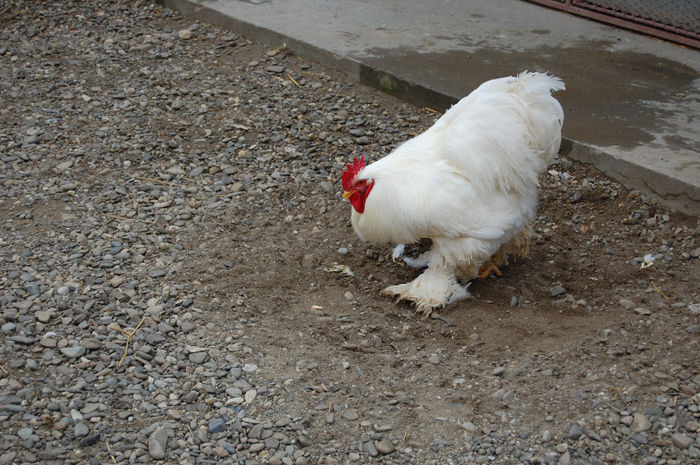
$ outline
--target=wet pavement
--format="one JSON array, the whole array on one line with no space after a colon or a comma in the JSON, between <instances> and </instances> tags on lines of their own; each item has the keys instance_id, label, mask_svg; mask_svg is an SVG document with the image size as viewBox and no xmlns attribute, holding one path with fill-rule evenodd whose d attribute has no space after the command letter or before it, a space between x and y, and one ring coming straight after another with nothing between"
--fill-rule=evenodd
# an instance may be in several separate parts
<instances>
[{"instance_id":1,"label":"wet pavement","mask_svg":"<svg viewBox=\"0 0 700 465\"><path fill-rule=\"evenodd\" d=\"M362 82L421 106L443 110L486 80L527 70L549 71L565 80L568 89L557 95L565 109L564 142L562 151L573 158L591 163L614 178L649 192L671 207L698 216L700 210L700 52L521 1L490 2L483 0L430 2L303 0L160 0L165 4L209 23L217 24L256 40L275 46L283 44L301 56L344 71Z\"/></svg>"}]
</instances>

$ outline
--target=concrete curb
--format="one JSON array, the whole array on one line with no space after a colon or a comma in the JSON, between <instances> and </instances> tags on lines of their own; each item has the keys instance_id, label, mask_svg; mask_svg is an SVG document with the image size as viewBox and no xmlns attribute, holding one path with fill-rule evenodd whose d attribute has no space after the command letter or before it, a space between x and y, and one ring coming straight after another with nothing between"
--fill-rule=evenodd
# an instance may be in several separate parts
<instances>
[{"instance_id":1,"label":"concrete curb","mask_svg":"<svg viewBox=\"0 0 700 465\"><path fill-rule=\"evenodd\" d=\"M432 89L427 85L416 83L379 68L345 56L340 56L317 46L261 26L229 16L215 9L187 0L154 0L159 4L177 10L183 14L270 46L286 46L289 50L298 55L327 67L341 71L364 85L370 86L420 107L428 107L443 112L460 99ZM580 162L590 164L612 178L622 183L633 186L650 195L666 206L692 216L700 216L700 180L694 184L665 173L653 169L621 156L569 138L564 138L560 153Z\"/></svg>"}]
</instances>

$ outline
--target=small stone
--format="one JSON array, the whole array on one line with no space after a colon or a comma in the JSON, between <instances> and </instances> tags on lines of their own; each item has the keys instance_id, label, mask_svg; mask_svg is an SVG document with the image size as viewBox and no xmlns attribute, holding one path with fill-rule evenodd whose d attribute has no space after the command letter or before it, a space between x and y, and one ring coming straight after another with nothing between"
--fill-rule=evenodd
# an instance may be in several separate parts
<instances>
[{"instance_id":1,"label":"small stone","mask_svg":"<svg viewBox=\"0 0 700 465\"><path fill-rule=\"evenodd\" d=\"M188 321L186 321L182 323L180 327L181 331L186 333L189 332L190 332L196 328L196 326L192 323Z\"/></svg>"},{"instance_id":2,"label":"small stone","mask_svg":"<svg viewBox=\"0 0 700 465\"><path fill-rule=\"evenodd\" d=\"M699 258L700 256L700 247L698 247L690 252L690 256L694 258Z\"/></svg>"},{"instance_id":3,"label":"small stone","mask_svg":"<svg viewBox=\"0 0 700 465\"><path fill-rule=\"evenodd\" d=\"M577 423L572 423L568 428L566 432L566 437L569 439L578 439L583 433L581 426Z\"/></svg>"},{"instance_id":4,"label":"small stone","mask_svg":"<svg viewBox=\"0 0 700 465\"><path fill-rule=\"evenodd\" d=\"M284 68L283 66L275 65L271 65L267 67L267 71L272 73L279 74L284 72Z\"/></svg>"},{"instance_id":5,"label":"small stone","mask_svg":"<svg viewBox=\"0 0 700 465\"><path fill-rule=\"evenodd\" d=\"M477 427L470 421L466 421L462 422L457 423L469 433L473 433L477 431Z\"/></svg>"},{"instance_id":6,"label":"small stone","mask_svg":"<svg viewBox=\"0 0 700 465\"><path fill-rule=\"evenodd\" d=\"M257 391L253 389L251 389L245 393L244 397L247 404L251 404L255 399L257 395Z\"/></svg>"},{"instance_id":7,"label":"small stone","mask_svg":"<svg viewBox=\"0 0 700 465\"><path fill-rule=\"evenodd\" d=\"M81 437L85 436L89 433L89 429L87 425L83 422L79 422L81 423L77 423L74 429L74 435L77 437Z\"/></svg>"},{"instance_id":8,"label":"small stone","mask_svg":"<svg viewBox=\"0 0 700 465\"><path fill-rule=\"evenodd\" d=\"M642 307L637 307L633 309L633 312L640 315L645 316L651 315L652 313L649 309Z\"/></svg>"},{"instance_id":9,"label":"small stone","mask_svg":"<svg viewBox=\"0 0 700 465\"><path fill-rule=\"evenodd\" d=\"M519 302L519 300L517 296L513 296L511 299L510 303L511 307L517 307Z\"/></svg>"},{"instance_id":10,"label":"small stone","mask_svg":"<svg viewBox=\"0 0 700 465\"><path fill-rule=\"evenodd\" d=\"M208 358L208 353L204 351L200 352L191 353L188 358L191 362L195 364L203 364Z\"/></svg>"},{"instance_id":11,"label":"small stone","mask_svg":"<svg viewBox=\"0 0 700 465\"><path fill-rule=\"evenodd\" d=\"M571 459L569 451L568 450L562 454L559 458L557 462L558 465L570 465L571 461Z\"/></svg>"},{"instance_id":12,"label":"small stone","mask_svg":"<svg viewBox=\"0 0 700 465\"><path fill-rule=\"evenodd\" d=\"M73 160L68 160L70 161L63 162L56 165L55 169L57 173L62 173L69 169L73 164Z\"/></svg>"},{"instance_id":13,"label":"small stone","mask_svg":"<svg viewBox=\"0 0 700 465\"><path fill-rule=\"evenodd\" d=\"M688 305L688 309L692 314L696 315L700 315L700 303L696 303L694 304Z\"/></svg>"},{"instance_id":14,"label":"small stone","mask_svg":"<svg viewBox=\"0 0 700 465\"><path fill-rule=\"evenodd\" d=\"M632 422L629 427L633 433L637 433L649 430L652 425L648 418L644 415L639 413L635 413Z\"/></svg>"},{"instance_id":15,"label":"small stone","mask_svg":"<svg viewBox=\"0 0 700 465\"><path fill-rule=\"evenodd\" d=\"M26 428L21 428L17 431L17 435L20 439L25 440L30 439L33 434L33 429L29 428L24 427Z\"/></svg>"},{"instance_id":16,"label":"small stone","mask_svg":"<svg viewBox=\"0 0 700 465\"><path fill-rule=\"evenodd\" d=\"M248 433L247 437L254 439L261 439L263 428L263 424L260 424L260 423L253 426Z\"/></svg>"},{"instance_id":17,"label":"small stone","mask_svg":"<svg viewBox=\"0 0 700 465\"><path fill-rule=\"evenodd\" d=\"M260 443L255 443L250 446L249 451L255 453L262 451L264 448L265 450L265 444L262 442L258 442Z\"/></svg>"},{"instance_id":18,"label":"small stone","mask_svg":"<svg viewBox=\"0 0 700 465\"><path fill-rule=\"evenodd\" d=\"M179 31L178 32L178 37L183 40L186 40L191 38L192 36L192 31L188 29L184 29Z\"/></svg>"},{"instance_id":19,"label":"small stone","mask_svg":"<svg viewBox=\"0 0 700 465\"><path fill-rule=\"evenodd\" d=\"M377 457L379 454L375 446L374 442L370 441L364 443L364 447L368 454L373 457Z\"/></svg>"},{"instance_id":20,"label":"small stone","mask_svg":"<svg viewBox=\"0 0 700 465\"><path fill-rule=\"evenodd\" d=\"M39 311L35 312L35 315L40 322L45 323L49 322L51 317L51 316L50 312L46 311Z\"/></svg>"},{"instance_id":21,"label":"small stone","mask_svg":"<svg viewBox=\"0 0 700 465\"><path fill-rule=\"evenodd\" d=\"M88 447L92 446L96 444L100 441L101 437L99 433L97 434L89 435L85 437L79 442L79 446L82 447Z\"/></svg>"},{"instance_id":22,"label":"small stone","mask_svg":"<svg viewBox=\"0 0 700 465\"><path fill-rule=\"evenodd\" d=\"M3 333L8 334L12 333L16 328L16 324L12 322L4 323L0 329Z\"/></svg>"},{"instance_id":23,"label":"small stone","mask_svg":"<svg viewBox=\"0 0 700 465\"><path fill-rule=\"evenodd\" d=\"M342 415L344 419L351 421L357 420L359 417L359 415L356 409L352 408L345 410Z\"/></svg>"},{"instance_id":24,"label":"small stone","mask_svg":"<svg viewBox=\"0 0 700 465\"><path fill-rule=\"evenodd\" d=\"M226 430L226 424L224 420L222 418L218 417L209 421L208 428L209 433L218 433L222 432Z\"/></svg>"},{"instance_id":25,"label":"small stone","mask_svg":"<svg viewBox=\"0 0 700 465\"><path fill-rule=\"evenodd\" d=\"M19 336L11 336L9 339L12 341L22 345L30 345L35 343L36 342L36 338L25 336L21 336L17 335Z\"/></svg>"},{"instance_id":26,"label":"small stone","mask_svg":"<svg viewBox=\"0 0 700 465\"><path fill-rule=\"evenodd\" d=\"M394 444L390 440L384 439L375 442L375 447L378 452L383 455L387 455L392 453L396 450Z\"/></svg>"},{"instance_id":27,"label":"small stone","mask_svg":"<svg viewBox=\"0 0 700 465\"><path fill-rule=\"evenodd\" d=\"M635 303L627 299L621 299L620 298L619 303L624 309L629 310L635 307Z\"/></svg>"},{"instance_id":28,"label":"small stone","mask_svg":"<svg viewBox=\"0 0 700 465\"><path fill-rule=\"evenodd\" d=\"M148 442L148 452L151 457L155 459L161 459L165 458L166 454L167 441L168 437L168 430L164 428L157 428L150 436Z\"/></svg>"},{"instance_id":29,"label":"small stone","mask_svg":"<svg viewBox=\"0 0 700 465\"><path fill-rule=\"evenodd\" d=\"M8 451L0 455L0 465L4 465L13 463L17 454L16 452L12 451Z\"/></svg>"},{"instance_id":30,"label":"small stone","mask_svg":"<svg viewBox=\"0 0 700 465\"><path fill-rule=\"evenodd\" d=\"M428 359L428 362L434 365L435 365L439 364L440 360L439 355L435 353L434 353L430 355Z\"/></svg>"},{"instance_id":31,"label":"small stone","mask_svg":"<svg viewBox=\"0 0 700 465\"><path fill-rule=\"evenodd\" d=\"M695 442L691 438L684 434L680 433L674 433L671 437L673 444L677 447L681 449L687 449Z\"/></svg>"},{"instance_id":32,"label":"small stone","mask_svg":"<svg viewBox=\"0 0 700 465\"><path fill-rule=\"evenodd\" d=\"M494 370L492 372L493 375L498 376L502 375L505 371L505 367L501 366L494 368Z\"/></svg>"},{"instance_id":33,"label":"small stone","mask_svg":"<svg viewBox=\"0 0 700 465\"><path fill-rule=\"evenodd\" d=\"M75 346L71 347L65 347L60 349L61 353L63 353L66 357L71 358L77 358L83 355L86 351L85 347L79 346Z\"/></svg>"},{"instance_id":34,"label":"small stone","mask_svg":"<svg viewBox=\"0 0 700 465\"><path fill-rule=\"evenodd\" d=\"M566 290L562 285L558 284L550 288L549 292L552 297L556 297L562 295L566 293Z\"/></svg>"}]
</instances>

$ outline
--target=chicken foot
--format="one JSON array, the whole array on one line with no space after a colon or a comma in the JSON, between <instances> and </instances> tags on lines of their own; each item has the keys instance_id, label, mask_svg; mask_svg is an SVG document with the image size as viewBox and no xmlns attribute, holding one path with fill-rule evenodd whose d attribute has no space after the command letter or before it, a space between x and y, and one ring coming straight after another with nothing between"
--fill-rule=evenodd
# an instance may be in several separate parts
<instances>
[{"instance_id":1,"label":"chicken foot","mask_svg":"<svg viewBox=\"0 0 700 465\"><path fill-rule=\"evenodd\" d=\"M404 300L414 303L419 311L421 311L428 317L434 308L441 307L461 299L466 298L469 294L467 290L468 286L461 286L458 282L453 272L438 268L432 268L429 266L425 272L409 283L390 286L382 291L383 294L395 297L397 302Z\"/></svg>"},{"instance_id":2,"label":"chicken foot","mask_svg":"<svg viewBox=\"0 0 700 465\"><path fill-rule=\"evenodd\" d=\"M501 257L499 253L495 253L488 262L483 264L479 269L478 273L478 277L482 279L486 279L489 275L494 274L499 277L503 276L503 274L498 267L499 264L503 264L504 262L503 258Z\"/></svg>"}]
</instances>

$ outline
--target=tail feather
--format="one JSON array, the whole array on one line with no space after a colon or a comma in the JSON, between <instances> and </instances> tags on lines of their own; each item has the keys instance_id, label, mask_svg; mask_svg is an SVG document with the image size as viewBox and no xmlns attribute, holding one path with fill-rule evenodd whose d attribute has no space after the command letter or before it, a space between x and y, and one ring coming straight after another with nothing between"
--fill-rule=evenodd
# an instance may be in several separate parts
<instances>
[{"instance_id":1,"label":"tail feather","mask_svg":"<svg viewBox=\"0 0 700 465\"><path fill-rule=\"evenodd\" d=\"M519 73L516 79L516 88L527 93L548 93L565 90L565 84L559 77L544 73L524 71Z\"/></svg>"},{"instance_id":2,"label":"tail feather","mask_svg":"<svg viewBox=\"0 0 700 465\"><path fill-rule=\"evenodd\" d=\"M564 114L560 103L550 95L553 91L565 90L565 84L560 78L546 73L536 73L525 71L517 75L514 92L527 103L529 126L531 131L533 144L532 148L546 165L550 164L557 155L561 142L561 131L563 124Z\"/></svg>"}]
</instances>

